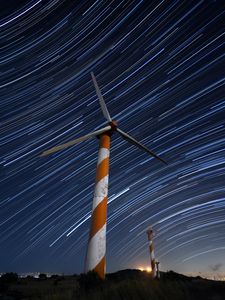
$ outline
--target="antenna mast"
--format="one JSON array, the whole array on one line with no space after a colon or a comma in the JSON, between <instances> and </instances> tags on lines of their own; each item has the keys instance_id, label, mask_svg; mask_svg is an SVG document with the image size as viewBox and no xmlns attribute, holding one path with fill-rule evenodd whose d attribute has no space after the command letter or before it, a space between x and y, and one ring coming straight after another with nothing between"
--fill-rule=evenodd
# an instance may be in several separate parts
<instances>
[{"instance_id":1,"label":"antenna mast","mask_svg":"<svg viewBox=\"0 0 225 300\"><path fill-rule=\"evenodd\" d=\"M154 248L153 239L154 235L152 227L149 227L146 232L148 237L149 245L150 257L152 272L152 277L153 279L156 278L156 263L155 259Z\"/></svg>"}]
</instances>

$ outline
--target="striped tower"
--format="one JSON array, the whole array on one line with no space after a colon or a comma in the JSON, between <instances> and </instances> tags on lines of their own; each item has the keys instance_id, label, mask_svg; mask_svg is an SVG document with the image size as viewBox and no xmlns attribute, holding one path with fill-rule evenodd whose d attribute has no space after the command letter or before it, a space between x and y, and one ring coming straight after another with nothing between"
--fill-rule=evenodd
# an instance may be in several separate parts
<instances>
[{"instance_id":1,"label":"striped tower","mask_svg":"<svg viewBox=\"0 0 225 300\"><path fill-rule=\"evenodd\" d=\"M153 279L156 278L156 264L154 251L153 238L153 231L151 227L150 226L147 230L147 232L149 244L150 257L151 263L152 273L152 277Z\"/></svg>"},{"instance_id":2,"label":"striped tower","mask_svg":"<svg viewBox=\"0 0 225 300\"><path fill-rule=\"evenodd\" d=\"M159 266L160 262L158 261L156 261L156 275L157 279L160 279L160 275Z\"/></svg>"},{"instance_id":3,"label":"striped tower","mask_svg":"<svg viewBox=\"0 0 225 300\"><path fill-rule=\"evenodd\" d=\"M87 252L85 267L85 272L91 271L95 271L103 280L105 277L106 261L105 257L106 253L106 229L107 207L108 184L109 164L110 138L111 132L105 132L99 136L99 149L97 166L96 175L96 179L93 202L91 222Z\"/></svg>"}]
</instances>

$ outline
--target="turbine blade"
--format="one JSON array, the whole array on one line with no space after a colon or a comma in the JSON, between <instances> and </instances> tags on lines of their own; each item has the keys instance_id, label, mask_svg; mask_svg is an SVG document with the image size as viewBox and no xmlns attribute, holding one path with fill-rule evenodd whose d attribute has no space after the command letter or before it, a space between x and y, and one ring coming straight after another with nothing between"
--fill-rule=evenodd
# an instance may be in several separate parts
<instances>
[{"instance_id":1,"label":"turbine blade","mask_svg":"<svg viewBox=\"0 0 225 300\"><path fill-rule=\"evenodd\" d=\"M157 155L142 144L132 137L123 131L118 128L116 129L119 134L126 140L132 144L143 150L152 156L156 158L162 162L167 165L167 162L161 158Z\"/></svg>"},{"instance_id":2,"label":"turbine blade","mask_svg":"<svg viewBox=\"0 0 225 300\"><path fill-rule=\"evenodd\" d=\"M76 139L63 144L56 146L45 151L39 156L43 157L41 156L46 156L50 154L54 153L67 148L75 144L79 143L88 139L94 137L103 133L110 130L111 128L111 126L107 126L103 128L88 134L83 136Z\"/></svg>"},{"instance_id":3,"label":"turbine blade","mask_svg":"<svg viewBox=\"0 0 225 300\"><path fill-rule=\"evenodd\" d=\"M97 83L95 76L93 72L91 72L92 79L95 87L96 93L99 99L100 104L104 117L109 121L107 122L111 122L112 120L109 113L103 97L101 93L100 89Z\"/></svg>"}]
</instances>

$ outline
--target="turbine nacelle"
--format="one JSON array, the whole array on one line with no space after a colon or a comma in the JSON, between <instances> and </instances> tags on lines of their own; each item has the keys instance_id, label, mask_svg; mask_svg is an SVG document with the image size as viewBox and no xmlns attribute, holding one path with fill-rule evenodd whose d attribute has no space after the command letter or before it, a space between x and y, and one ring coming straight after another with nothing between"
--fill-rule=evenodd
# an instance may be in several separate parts
<instances>
[{"instance_id":1,"label":"turbine nacelle","mask_svg":"<svg viewBox=\"0 0 225 300\"><path fill-rule=\"evenodd\" d=\"M118 122L114 120L112 120L112 121L108 123L111 127L112 132L113 131L116 131L118 126Z\"/></svg>"}]
</instances>

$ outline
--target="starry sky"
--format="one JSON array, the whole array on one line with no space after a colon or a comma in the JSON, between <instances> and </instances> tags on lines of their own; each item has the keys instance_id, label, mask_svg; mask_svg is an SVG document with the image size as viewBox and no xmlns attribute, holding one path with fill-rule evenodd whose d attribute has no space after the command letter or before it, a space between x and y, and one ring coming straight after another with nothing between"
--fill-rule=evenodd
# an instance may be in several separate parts
<instances>
[{"instance_id":1,"label":"starry sky","mask_svg":"<svg viewBox=\"0 0 225 300\"><path fill-rule=\"evenodd\" d=\"M150 224L155 230L155 251L162 270L174 270L182 273L193 272L225 272L225 130L224 126L225 108L225 46L225 6L223 1L138 1L76 1L8 0L1 2L0 17L1 43L0 69L0 271L79 273L83 271L90 221L98 146L98 140L94 138L47 157L39 157L41 152L58 144L66 142L103 127L107 123L102 114L91 77L90 72L94 72L111 115L118 122L120 127L166 160L167 166L122 139L116 133L112 136L110 158L110 171L107 234L107 272L150 265L146 229Z\"/></svg>"}]
</instances>

